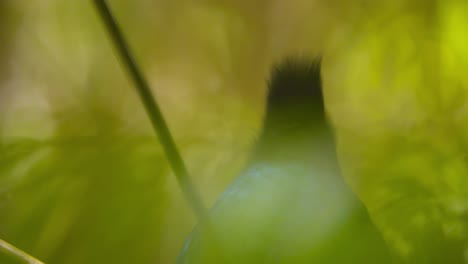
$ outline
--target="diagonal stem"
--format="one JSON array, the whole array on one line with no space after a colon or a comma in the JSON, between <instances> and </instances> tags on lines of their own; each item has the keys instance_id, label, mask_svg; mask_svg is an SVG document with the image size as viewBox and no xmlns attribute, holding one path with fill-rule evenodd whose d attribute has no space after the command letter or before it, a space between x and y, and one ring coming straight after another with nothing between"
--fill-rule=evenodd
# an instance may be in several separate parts
<instances>
[{"instance_id":1,"label":"diagonal stem","mask_svg":"<svg viewBox=\"0 0 468 264\"><path fill-rule=\"evenodd\" d=\"M110 35L117 50L121 57L124 67L126 67L130 76L133 81L141 100L164 150L169 163L173 170L181 189L198 220L200 227L205 233L209 239L216 258L219 263L231 263L231 259L227 257L226 250L220 242L217 236L203 202L192 181L190 175L182 158L156 101L147 82L138 66L120 29L105 0L94 0L94 3Z\"/></svg>"},{"instance_id":2,"label":"diagonal stem","mask_svg":"<svg viewBox=\"0 0 468 264\"><path fill-rule=\"evenodd\" d=\"M20 263L37 264L45 264L30 255L19 249L1 239L0 240L0 253L3 253L11 257L21 261Z\"/></svg>"},{"instance_id":3,"label":"diagonal stem","mask_svg":"<svg viewBox=\"0 0 468 264\"><path fill-rule=\"evenodd\" d=\"M120 29L105 0L94 0L94 3L110 35L117 50L121 57L124 67L126 67L130 76L133 81L141 100L164 150L169 163L173 170L180 187L197 218L201 228L209 238L212 248L219 263L231 263L230 258L227 258L226 251L216 235L204 204L191 179L190 175L182 158L156 101L147 82L138 66Z\"/></svg>"},{"instance_id":4,"label":"diagonal stem","mask_svg":"<svg viewBox=\"0 0 468 264\"><path fill-rule=\"evenodd\" d=\"M200 196L195 188L185 164L178 150L164 118L147 82L137 64L122 33L105 0L94 0L95 5L105 25L122 60L123 64L127 69L134 84L155 131L159 138L161 144L164 150L169 163L173 170L180 186L183 192L199 220L206 218L207 212Z\"/></svg>"}]
</instances>

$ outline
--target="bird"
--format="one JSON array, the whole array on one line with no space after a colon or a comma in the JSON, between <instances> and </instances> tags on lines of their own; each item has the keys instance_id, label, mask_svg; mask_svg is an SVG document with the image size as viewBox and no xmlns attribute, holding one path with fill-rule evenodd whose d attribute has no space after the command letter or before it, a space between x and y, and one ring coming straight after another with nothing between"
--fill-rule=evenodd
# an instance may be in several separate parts
<instances>
[{"instance_id":1,"label":"bird","mask_svg":"<svg viewBox=\"0 0 468 264\"><path fill-rule=\"evenodd\" d=\"M365 207L342 178L337 158L332 124L326 110L321 75L321 57L308 58L301 56L290 56L273 65L269 79L263 126L255 143L245 168L222 193L209 212L210 224L216 239L214 243L198 226L193 230L182 249L176 262L180 264L211 263L399 263L397 259L373 224ZM223 260L216 259L213 243L222 248Z\"/></svg>"}]
</instances>

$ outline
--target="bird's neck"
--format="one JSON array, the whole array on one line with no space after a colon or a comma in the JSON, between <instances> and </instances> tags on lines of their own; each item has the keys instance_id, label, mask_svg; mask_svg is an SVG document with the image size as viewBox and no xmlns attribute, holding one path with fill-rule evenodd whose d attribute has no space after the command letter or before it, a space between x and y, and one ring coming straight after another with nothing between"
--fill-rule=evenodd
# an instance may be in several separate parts
<instances>
[{"instance_id":1,"label":"bird's neck","mask_svg":"<svg viewBox=\"0 0 468 264\"><path fill-rule=\"evenodd\" d=\"M333 135L327 124L322 120L314 120L314 117L309 116L302 118L289 119L285 116L275 116L274 120L265 119L264 129L257 142L253 155L253 160L257 161L280 162L307 162L318 157L329 158L335 155L334 152L335 149Z\"/></svg>"}]
</instances>

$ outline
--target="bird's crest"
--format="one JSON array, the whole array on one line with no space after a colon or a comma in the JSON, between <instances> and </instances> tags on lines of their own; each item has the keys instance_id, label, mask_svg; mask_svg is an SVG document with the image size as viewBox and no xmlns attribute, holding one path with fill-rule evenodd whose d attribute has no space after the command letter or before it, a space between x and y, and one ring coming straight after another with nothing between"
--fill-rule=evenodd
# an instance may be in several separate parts
<instances>
[{"instance_id":1,"label":"bird's crest","mask_svg":"<svg viewBox=\"0 0 468 264\"><path fill-rule=\"evenodd\" d=\"M268 85L267 110L266 108L267 115L274 115L279 112L288 111L288 109L296 109L315 116L324 116L324 104L322 88L320 67L321 61L320 57L313 59L298 57L292 57L285 60L273 67Z\"/></svg>"}]
</instances>

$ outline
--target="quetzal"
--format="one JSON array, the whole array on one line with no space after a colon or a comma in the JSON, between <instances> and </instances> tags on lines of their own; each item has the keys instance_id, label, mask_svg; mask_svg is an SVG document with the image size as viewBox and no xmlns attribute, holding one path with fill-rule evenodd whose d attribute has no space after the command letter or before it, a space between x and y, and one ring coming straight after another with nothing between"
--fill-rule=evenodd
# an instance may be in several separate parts
<instances>
[{"instance_id":1,"label":"quetzal","mask_svg":"<svg viewBox=\"0 0 468 264\"><path fill-rule=\"evenodd\" d=\"M342 179L336 155L333 130L328 120L322 92L320 70L320 59L290 58L273 68L268 89L268 96L262 132L258 138L246 168L223 193L210 212L211 224L217 241L210 244L210 237L199 228L195 229L186 243L178 259L178 263L218 263L222 262L239 263L394 263L395 260L378 232L372 224L365 208ZM215 251L221 247L225 260L220 261Z\"/></svg>"}]
</instances>

